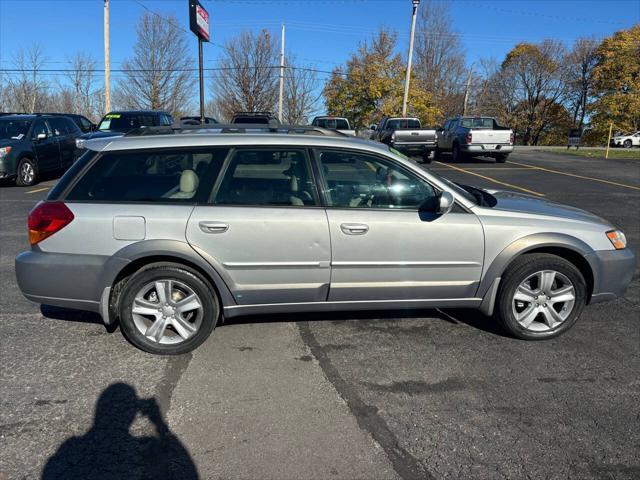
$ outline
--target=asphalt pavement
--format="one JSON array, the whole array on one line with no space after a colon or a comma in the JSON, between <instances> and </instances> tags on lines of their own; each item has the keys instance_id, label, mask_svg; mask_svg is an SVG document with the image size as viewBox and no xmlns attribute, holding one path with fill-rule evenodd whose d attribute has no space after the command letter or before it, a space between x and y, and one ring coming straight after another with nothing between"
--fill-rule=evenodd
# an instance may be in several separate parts
<instances>
[{"instance_id":1,"label":"asphalt pavement","mask_svg":"<svg viewBox=\"0 0 640 480\"><path fill-rule=\"evenodd\" d=\"M244 317L220 327L209 340L192 354L174 358L156 357L133 348L118 331L108 332L95 315L32 304L21 296L14 281L13 258L27 247L26 214L56 181L53 177L31 188L0 186L0 479L69 478L335 479L522 478L640 478L640 277L638 270L624 299L587 307L578 323L566 334L550 341L526 342L507 337L489 320L473 310L436 310ZM638 252L640 245L640 160L602 160L523 150L513 154L505 165L483 160L454 164L448 156L428 167L455 181L486 187L522 191L586 209L606 218L625 231L631 248ZM90 470L98 465L102 477Z\"/></svg>"}]
</instances>

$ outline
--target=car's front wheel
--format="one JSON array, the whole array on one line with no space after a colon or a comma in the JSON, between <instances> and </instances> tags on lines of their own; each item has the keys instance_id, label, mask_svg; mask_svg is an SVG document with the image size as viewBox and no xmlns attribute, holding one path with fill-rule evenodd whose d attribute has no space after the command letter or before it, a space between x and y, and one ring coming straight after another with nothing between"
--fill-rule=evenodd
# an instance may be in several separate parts
<instances>
[{"instance_id":1,"label":"car's front wheel","mask_svg":"<svg viewBox=\"0 0 640 480\"><path fill-rule=\"evenodd\" d=\"M32 159L26 158L22 158L18 163L16 180L16 184L20 186L33 186L36 182L36 168L35 164Z\"/></svg>"},{"instance_id":2,"label":"car's front wheel","mask_svg":"<svg viewBox=\"0 0 640 480\"><path fill-rule=\"evenodd\" d=\"M586 283L582 274L572 263L558 256L547 254L526 254L514 261L504 274L499 290L495 314L497 319L508 332L518 338L529 340L538 340L556 337L570 328L578 319L586 303L587 291Z\"/></svg>"},{"instance_id":3,"label":"car's front wheel","mask_svg":"<svg viewBox=\"0 0 640 480\"><path fill-rule=\"evenodd\" d=\"M632 141L630 139L628 139L623 142L624 148L630 149L632 146Z\"/></svg>"},{"instance_id":4,"label":"car's front wheel","mask_svg":"<svg viewBox=\"0 0 640 480\"><path fill-rule=\"evenodd\" d=\"M120 323L123 333L130 342L147 352L164 355L174 355L190 352L204 342L210 335L220 316L220 307L216 294L200 274L180 265L166 264L155 264L136 272L125 284L119 298L119 309Z\"/></svg>"}]
</instances>

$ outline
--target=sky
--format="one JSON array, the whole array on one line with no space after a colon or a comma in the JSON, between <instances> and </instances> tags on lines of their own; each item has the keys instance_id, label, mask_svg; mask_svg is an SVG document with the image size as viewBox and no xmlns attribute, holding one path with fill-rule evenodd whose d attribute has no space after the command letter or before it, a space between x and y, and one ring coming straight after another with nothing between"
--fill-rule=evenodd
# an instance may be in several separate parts
<instances>
[{"instance_id":1,"label":"sky","mask_svg":"<svg viewBox=\"0 0 640 480\"><path fill-rule=\"evenodd\" d=\"M204 47L205 67L215 67L223 44L243 30L258 31L265 27L279 39L281 23L286 25L286 53L295 55L301 64L312 65L319 70L330 70L346 61L361 41L371 37L382 26L398 31L398 51L405 56L408 49L411 12L411 0L200 0L210 15L211 42ZM640 22L640 0L537 0L450 0L450 8L454 31L460 34L468 66L482 58L494 58L500 61L515 44L522 41L537 42L549 37L570 44L578 37L593 37L600 39ZM47 59L47 68L65 68L66 60L79 50L92 54L101 68L103 64L103 0L0 0L0 68L11 68L15 52L37 41L44 49ZM131 56L137 21L146 8L162 15L174 15L188 32L188 0L110 0L111 64L113 69L119 68L121 61ZM197 38L188 33L195 68L197 64ZM51 80L61 79L61 74L49 73ZM122 73L114 72L112 83L122 77ZM319 73L319 79L324 80L329 74Z\"/></svg>"}]
</instances>

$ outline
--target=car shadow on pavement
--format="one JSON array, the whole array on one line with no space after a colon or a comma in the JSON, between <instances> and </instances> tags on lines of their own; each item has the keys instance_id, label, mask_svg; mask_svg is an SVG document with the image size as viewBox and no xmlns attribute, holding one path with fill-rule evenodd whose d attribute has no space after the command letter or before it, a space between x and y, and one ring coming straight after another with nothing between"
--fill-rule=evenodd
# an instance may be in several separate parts
<instances>
[{"instance_id":1,"label":"car shadow on pavement","mask_svg":"<svg viewBox=\"0 0 640 480\"><path fill-rule=\"evenodd\" d=\"M223 325L278 322L291 322L308 321L312 322L331 321L388 320L418 319L439 320L454 324L465 324L487 333L499 336L508 337L494 320L473 309L423 309L421 310L400 310L366 311L322 312L275 314L240 316L225 320Z\"/></svg>"},{"instance_id":2,"label":"car shadow on pavement","mask_svg":"<svg viewBox=\"0 0 640 480\"><path fill-rule=\"evenodd\" d=\"M67 321L72 322L87 323L104 325L106 330L109 333L113 333L118 327L117 323L105 326L101 316L95 312L78 310L42 304L40 307L41 314L45 317L50 319Z\"/></svg>"},{"instance_id":3,"label":"car shadow on pavement","mask_svg":"<svg viewBox=\"0 0 640 480\"><path fill-rule=\"evenodd\" d=\"M88 432L81 436L72 437L66 440L48 460L42 474L42 480L65 479L156 479L161 480L170 479L193 480L198 479L197 469L189 453L181 442L170 430L163 418L155 398L142 399L138 397L134 388L126 383L113 383L101 393L96 403L94 423ZM138 415L146 417L155 428L155 436L133 436L129 430Z\"/></svg>"}]
</instances>

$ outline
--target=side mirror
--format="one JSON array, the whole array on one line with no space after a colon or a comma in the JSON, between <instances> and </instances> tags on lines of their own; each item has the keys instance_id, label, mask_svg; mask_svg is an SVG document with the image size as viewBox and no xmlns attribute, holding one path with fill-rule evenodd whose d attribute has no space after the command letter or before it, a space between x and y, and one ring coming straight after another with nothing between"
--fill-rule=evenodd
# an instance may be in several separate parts
<instances>
[{"instance_id":1,"label":"side mirror","mask_svg":"<svg viewBox=\"0 0 640 480\"><path fill-rule=\"evenodd\" d=\"M47 134L45 133L39 133L38 135L37 133L36 139L37 141L41 141L46 139L47 138Z\"/></svg>"},{"instance_id":2,"label":"side mirror","mask_svg":"<svg viewBox=\"0 0 640 480\"><path fill-rule=\"evenodd\" d=\"M438 213L442 215L449 213L453 209L454 203L454 198L451 193L447 191L443 191L440 196L439 199Z\"/></svg>"}]
</instances>

